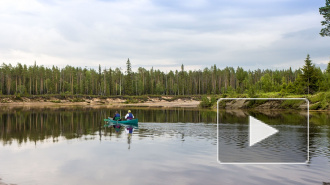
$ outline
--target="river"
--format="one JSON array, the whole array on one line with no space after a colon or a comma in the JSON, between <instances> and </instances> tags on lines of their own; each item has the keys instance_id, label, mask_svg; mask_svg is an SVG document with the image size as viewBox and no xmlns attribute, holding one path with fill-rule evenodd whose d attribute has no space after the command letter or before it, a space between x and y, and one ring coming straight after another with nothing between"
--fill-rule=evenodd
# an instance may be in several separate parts
<instances>
[{"instance_id":1,"label":"river","mask_svg":"<svg viewBox=\"0 0 330 185\"><path fill-rule=\"evenodd\" d=\"M238 131L246 134L249 114L278 128L282 128L287 135L265 142L260 147L271 147L276 144L279 150L289 148L281 143L299 146L296 153L282 158L290 160L295 159L300 160L299 155L306 153L306 147L299 147L307 144L306 140L292 141L295 135L305 137L298 125L306 120L307 115L297 112L275 112L267 113L238 111L238 112L223 111L219 113L221 124L217 128L217 113L211 110L191 109L152 109L148 108L136 109L131 109L134 116L139 119L139 127L134 129L132 134L127 133L124 124L119 130L112 127L105 127L103 119L115 113L115 109L73 107L69 108L52 108L2 107L0 111L0 177L4 183L11 183L20 185L43 184L210 184L321 184L330 182L330 114L325 112L311 112L309 119L309 147L308 162L304 164L221 164L218 159L218 153L223 156L242 157L231 150L226 144L238 139L238 143L246 143L245 138L232 138L233 134ZM254 159L261 159L266 150L259 154ZM126 108L117 110L123 115L127 112ZM269 159L276 155L268 155ZM243 161L249 158L243 156Z\"/></svg>"}]
</instances>

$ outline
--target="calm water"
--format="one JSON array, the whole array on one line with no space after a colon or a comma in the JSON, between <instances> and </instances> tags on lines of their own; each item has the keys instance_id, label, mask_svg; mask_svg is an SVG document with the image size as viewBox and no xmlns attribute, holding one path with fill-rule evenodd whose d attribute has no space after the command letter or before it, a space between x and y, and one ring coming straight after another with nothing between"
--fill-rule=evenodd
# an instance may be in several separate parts
<instances>
[{"instance_id":1,"label":"calm water","mask_svg":"<svg viewBox=\"0 0 330 185\"><path fill-rule=\"evenodd\" d=\"M103 119L114 114L115 110L106 109L78 108L45 109L1 108L0 113L0 177L5 183L26 184L321 184L325 182L330 182L330 115L326 113L312 113L310 117L310 163L302 165L240 165L218 164L217 159L217 135L216 112L203 110L166 109L132 109L133 114L139 118L139 128L134 130L132 135L126 133L124 127L118 132L113 128L104 128ZM285 134L275 140L281 141L276 143L292 143L297 146L304 146L304 141L292 141L295 136L304 136L299 124L306 119L306 115L295 112L276 112L268 113L246 112L221 112L220 116L221 124L219 128L219 141L226 142L246 143L246 138L232 138L234 132L239 131L246 135L247 115L251 115L271 125L293 134ZM296 152L291 155L298 156L305 151L305 147L298 147ZM228 154L237 155L229 149L224 149L222 154ZM277 142L271 140L262 144L272 146ZM121 111L123 116L127 109Z\"/></svg>"}]
</instances>

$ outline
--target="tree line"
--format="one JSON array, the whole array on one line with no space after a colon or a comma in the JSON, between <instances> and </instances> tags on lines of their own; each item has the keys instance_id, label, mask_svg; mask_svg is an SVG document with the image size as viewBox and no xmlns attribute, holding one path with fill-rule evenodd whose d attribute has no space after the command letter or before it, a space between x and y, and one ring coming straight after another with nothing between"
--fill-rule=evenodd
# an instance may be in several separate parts
<instances>
[{"instance_id":1,"label":"tree line","mask_svg":"<svg viewBox=\"0 0 330 185\"><path fill-rule=\"evenodd\" d=\"M50 68L35 64L30 66L24 65L19 63L15 66L3 63L0 69L0 94L5 95L20 95L24 96L35 95L57 94L114 96L119 95L194 95L217 94L229 94L233 93L253 95L257 93L278 92L285 94L312 94L321 91L330 91L330 61L328 64L327 69L323 71L312 63L309 55L307 55L304 65L300 68L295 70L290 69L274 70L269 69L263 70L259 69L255 70L245 70L241 67L234 68L229 66L221 69L215 65L201 70L185 70L182 64L180 70L166 72L152 68L149 70L139 67L137 71L132 71L129 58L126 63L126 71L124 72L119 68L103 68L99 65L99 70L75 67L68 65L62 69L54 65Z\"/></svg>"}]
</instances>

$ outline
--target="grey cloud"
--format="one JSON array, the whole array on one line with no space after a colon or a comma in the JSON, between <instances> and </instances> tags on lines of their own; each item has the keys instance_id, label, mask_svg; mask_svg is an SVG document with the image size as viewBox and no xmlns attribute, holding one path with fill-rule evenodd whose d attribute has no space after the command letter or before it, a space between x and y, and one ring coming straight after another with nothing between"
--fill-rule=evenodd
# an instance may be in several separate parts
<instances>
[{"instance_id":1,"label":"grey cloud","mask_svg":"<svg viewBox=\"0 0 330 185\"><path fill-rule=\"evenodd\" d=\"M0 26L9 30L0 30L0 53L17 50L37 55L41 54L60 59L74 65L108 65L113 66L120 65L125 66L120 61L126 62L127 58L132 58L133 65L145 65L148 61L151 65L170 65L177 64L210 66L214 64L221 66L246 66L250 68L265 66L283 65L298 61L308 53L318 59L329 55L329 40L318 37L318 29L311 22L316 19L308 19L304 25L299 21L310 8L303 9L303 6L310 5L310 2L305 1L295 7L291 6L292 1L287 0L267 2L258 0L248 1L194 1L196 6L188 6L185 1L161 1L151 0L149 1L86 1L78 3L74 1L39 1L43 9L32 7L15 15L7 9L9 16L5 19L3 14L0 14ZM287 16L296 14L302 15L301 17ZM163 61L159 64L155 64L155 61ZM285 8L278 12L278 8ZM293 19L287 22L288 17Z\"/></svg>"}]
</instances>

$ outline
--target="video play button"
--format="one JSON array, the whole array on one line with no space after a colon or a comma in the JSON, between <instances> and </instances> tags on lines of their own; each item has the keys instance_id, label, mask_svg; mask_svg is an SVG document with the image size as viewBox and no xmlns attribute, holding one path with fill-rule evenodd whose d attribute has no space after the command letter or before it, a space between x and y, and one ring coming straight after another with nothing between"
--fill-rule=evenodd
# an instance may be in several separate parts
<instances>
[{"instance_id":1,"label":"video play button","mask_svg":"<svg viewBox=\"0 0 330 185\"><path fill-rule=\"evenodd\" d=\"M222 164L307 164L309 160L309 102L306 98L220 98L217 103L217 144L218 162ZM277 109L277 106L284 105L294 105L292 104L305 105L300 107L307 107L297 110L292 110L288 107L290 111ZM237 109L236 105L243 107ZM273 111L273 106L276 110Z\"/></svg>"},{"instance_id":2,"label":"video play button","mask_svg":"<svg viewBox=\"0 0 330 185\"><path fill-rule=\"evenodd\" d=\"M278 130L258 120L251 116L249 116L249 145L250 147L261 141L278 132Z\"/></svg>"}]
</instances>

